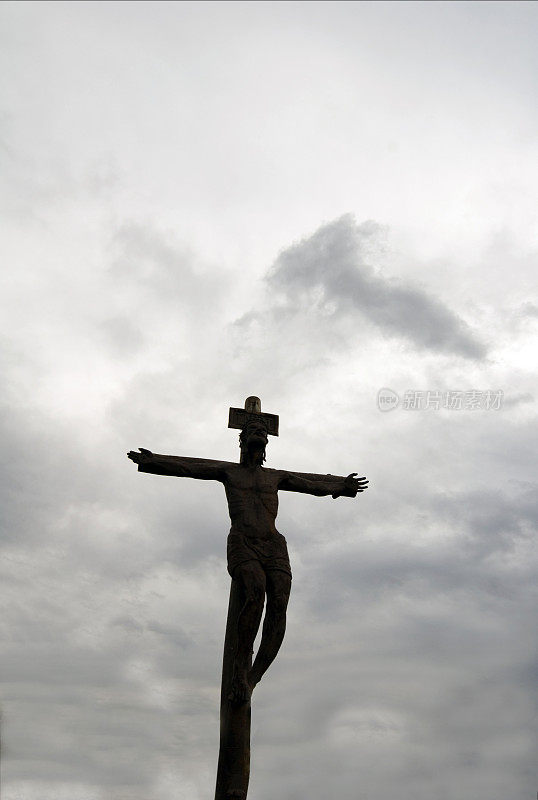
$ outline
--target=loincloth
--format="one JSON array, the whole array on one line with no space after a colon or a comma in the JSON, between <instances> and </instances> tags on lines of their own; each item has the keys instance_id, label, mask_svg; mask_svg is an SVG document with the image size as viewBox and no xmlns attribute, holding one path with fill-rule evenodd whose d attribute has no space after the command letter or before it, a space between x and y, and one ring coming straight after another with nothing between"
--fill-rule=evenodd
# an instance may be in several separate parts
<instances>
[{"instance_id":1,"label":"loincloth","mask_svg":"<svg viewBox=\"0 0 538 800\"><path fill-rule=\"evenodd\" d=\"M234 571L240 564L253 560L258 561L265 571L278 570L285 572L291 577L291 570L285 537L281 534L277 533L268 539L247 536L232 529L228 535L227 546L228 571L232 578Z\"/></svg>"}]
</instances>

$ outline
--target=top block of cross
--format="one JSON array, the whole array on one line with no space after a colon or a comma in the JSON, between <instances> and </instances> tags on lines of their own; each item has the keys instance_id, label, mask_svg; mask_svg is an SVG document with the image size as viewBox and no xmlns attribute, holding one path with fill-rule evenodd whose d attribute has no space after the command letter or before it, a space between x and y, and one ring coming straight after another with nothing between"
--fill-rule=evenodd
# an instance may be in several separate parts
<instances>
[{"instance_id":1,"label":"top block of cross","mask_svg":"<svg viewBox=\"0 0 538 800\"><path fill-rule=\"evenodd\" d=\"M279 436L279 416L267 413L261 411L261 399L255 396L250 396L245 401L244 409L230 407L229 412L229 416L228 427L231 428L243 430L249 421L253 419L258 420L262 419L266 426L268 435Z\"/></svg>"}]
</instances>

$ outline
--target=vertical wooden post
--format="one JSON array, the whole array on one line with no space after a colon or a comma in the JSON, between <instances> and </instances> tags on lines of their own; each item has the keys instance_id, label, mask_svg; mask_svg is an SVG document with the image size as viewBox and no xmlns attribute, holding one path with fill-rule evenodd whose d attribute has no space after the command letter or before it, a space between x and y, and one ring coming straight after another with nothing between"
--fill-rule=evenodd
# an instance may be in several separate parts
<instances>
[{"instance_id":1,"label":"vertical wooden post","mask_svg":"<svg viewBox=\"0 0 538 800\"><path fill-rule=\"evenodd\" d=\"M243 590L238 581L232 580L231 585L224 647L221 692L220 719L220 745L215 800L245 799L247 795L250 767L250 749L251 703L233 704L229 699L232 683L234 659L237 647L237 627L239 614L244 603ZM251 665L251 655L249 661L249 669Z\"/></svg>"}]
</instances>

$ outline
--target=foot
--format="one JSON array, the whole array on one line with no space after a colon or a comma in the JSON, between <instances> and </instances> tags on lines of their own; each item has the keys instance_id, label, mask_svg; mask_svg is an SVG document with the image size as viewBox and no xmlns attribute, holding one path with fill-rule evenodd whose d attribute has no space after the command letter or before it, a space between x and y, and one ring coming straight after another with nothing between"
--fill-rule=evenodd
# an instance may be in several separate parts
<instances>
[{"instance_id":1,"label":"foot","mask_svg":"<svg viewBox=\"0 0 538 800\"><path fill-rule=\"evenodd\" d=\"M251 668L247 675L247 681L250 688L251 694L255 687L259 682L261 680L261 676Z\"/></svg>"}]
</instances>

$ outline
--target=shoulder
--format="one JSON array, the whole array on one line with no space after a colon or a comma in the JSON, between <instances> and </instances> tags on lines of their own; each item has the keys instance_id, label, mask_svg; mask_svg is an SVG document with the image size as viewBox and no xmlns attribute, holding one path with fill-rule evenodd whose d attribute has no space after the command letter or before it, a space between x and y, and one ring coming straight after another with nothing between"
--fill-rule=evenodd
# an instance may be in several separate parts
<instances>
[{"instance_id":1,"label":"shoulder","mask_svg":"<svg viewBox=\"0 0 538 800\"><path fill-rule=\"evenodd\" d=\"M271 480L279 483L286 477L288 473L284 470L279 470L270 468L262 467L263 471L266 476Z\"/></svg>"},{"instance_id":2,"label":"shoulder","mask_svg":"<svg viewBox=\"0 0 538 800\"><path fill-rule=\"evenodd\" d=\"M223 480L230 479L241 474L240 464L232 462L224 462L222 469Z\"/></svg>"}]
</instances>

